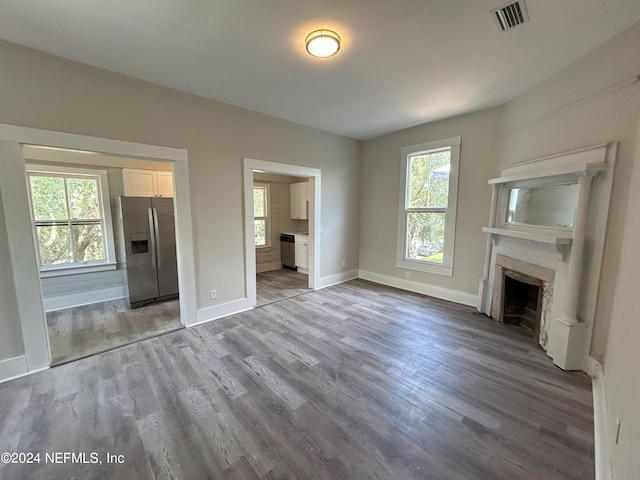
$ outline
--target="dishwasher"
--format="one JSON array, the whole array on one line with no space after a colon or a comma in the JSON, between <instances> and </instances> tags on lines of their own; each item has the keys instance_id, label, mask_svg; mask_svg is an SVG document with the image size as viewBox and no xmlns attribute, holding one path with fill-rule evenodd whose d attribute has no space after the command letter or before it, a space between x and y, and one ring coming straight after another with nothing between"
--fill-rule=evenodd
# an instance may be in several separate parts
<instances>
[{"instance_id":1,"label":"dishwasher","mask_svg":"<svg viewBox=\"0 0 640 480\"><path fill-rule=\"evenodd\" d=\"M297 270L295 263L295 236L288 234L280 234L281 248L281 262L284 267L292 269Z\"/></svg>"}]
</instances>

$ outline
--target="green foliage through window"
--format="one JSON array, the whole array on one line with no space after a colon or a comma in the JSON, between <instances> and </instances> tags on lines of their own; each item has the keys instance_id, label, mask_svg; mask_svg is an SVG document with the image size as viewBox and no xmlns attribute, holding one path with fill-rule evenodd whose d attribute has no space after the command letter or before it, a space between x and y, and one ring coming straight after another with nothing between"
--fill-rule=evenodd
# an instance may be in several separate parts
<instances>
[{"instance_id":1,"label":"green foliage through window","mask_svg":"<svg viewBox=\"0 0 640 480\"><path fill-rule=\"evenodd\" d=\"M413 154L408 157L406 204L406 235L405 254L408 259L434 263L442 263L445 237L445 220L448 203L450 161L451 156L451 148L447 148Z\"/></svg>"},{"instance_id":2,"label":"green foliage through window","mask_svg":"<svg viewBox=\"0 0 640 480\"><path fill-rule=\"evenodd\" d=\"M267 220L268 214L268 190L266 186L254 186L253 190L254 212L254 228L255 246L257 247L269 245Z\"/></svg>"},{"instance_id":3,"label":"green foliage through window","mask_svg":"<svg viewBox=\"0 0 640 480\"><path fill-rule=\"evenodd\" d=\"M30 173L29 177L30 189L41 266L47 266L102 261L106 259L98 178L90 176L84 177L56 174Z\"/></svg>"}]
</instances>

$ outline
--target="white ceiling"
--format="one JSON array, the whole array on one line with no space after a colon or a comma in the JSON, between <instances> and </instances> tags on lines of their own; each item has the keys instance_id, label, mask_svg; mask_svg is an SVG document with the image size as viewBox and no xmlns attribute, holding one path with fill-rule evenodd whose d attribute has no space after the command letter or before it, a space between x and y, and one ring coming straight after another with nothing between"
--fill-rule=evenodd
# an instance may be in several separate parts
<instances>
[{"instance_id":1,"label":"white ceiling","mask_svg":"<svg viewBox=\"0 0 640 480\"><path fill-rule=\"evenodd\" d=\"M506 32L499 32L489 10L506 4L504 0L105 0L0 0L0 38L74 60L352 138L367 139L402 128L500 104L538 84L640 19L640 0L526 0L530 22ZM315 59L306 54L303 41L308 32L321 27L335 29L344 40L339 54L329 59Z\"/></svg>"}]
</instances>

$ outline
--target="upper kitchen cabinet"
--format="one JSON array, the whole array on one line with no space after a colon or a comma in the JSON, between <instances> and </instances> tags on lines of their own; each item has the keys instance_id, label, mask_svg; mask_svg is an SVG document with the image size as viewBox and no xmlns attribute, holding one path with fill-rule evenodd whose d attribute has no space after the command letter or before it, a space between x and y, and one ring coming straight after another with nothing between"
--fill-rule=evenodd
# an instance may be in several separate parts
<instances>
[{"instance_id":1,"label":"upper kitchen cabinet","mask_svg":"<svg viewBox=\"0 0 640 480\"><path fill-rule=\"evenodd\" d=\"M308 219L309 186L309 182L303 182L297 183L290 184L290 210L292 219Z\"/></svg>"},{"instance_id":2,"label":"upper kitchen cabinet","mask_svg":"<svg viewBox=\"0 0 640 480\"><path fill-rule=\"evenodd\" d=\"M173 197L173 179L172 172L164 171L156 171L157 183L157 191L159 197Z\"/></svg>"},{"instance_id":3,"label":"upper kitchen cabinet","mask_svg":"<svg viewBox=\"0 0 640 480\"><path fill-rule=\"evenodd\" d=\"M150 197L173 197L173 183L172 172L134 169L124 168L123 172L124 190L125 196Z\"/></svg>"}]
</instances>

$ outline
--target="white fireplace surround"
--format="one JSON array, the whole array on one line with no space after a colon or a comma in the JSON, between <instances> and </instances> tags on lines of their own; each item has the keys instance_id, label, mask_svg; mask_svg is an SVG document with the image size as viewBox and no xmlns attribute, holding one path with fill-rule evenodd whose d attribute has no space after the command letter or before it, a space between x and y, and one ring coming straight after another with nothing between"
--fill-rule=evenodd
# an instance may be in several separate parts
<instances>
[{"instance_id":1,"label":"white fireplace surround","mask_svg":"<svg viewBox=\"0 0 640 480\"><path fill-rule=\"evenodd\" d=\"M510 269L541 279L546 287L547 302L540 342L556 365L566 370L587 370L589 353L595 315L617 143L595 146L503 167L500 178L488 180L493 190L489 226L483 229L488 235L484 274L480 281L478 310L500 322L503 297L502 269ZM573 227L562 228L515 224L506 222L509 191L515 187L556 185L560 183L578 183L578 196Z\"/></svg>"}]
</instances>

